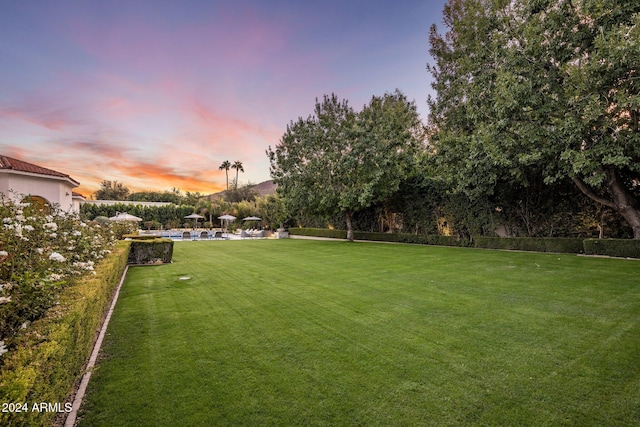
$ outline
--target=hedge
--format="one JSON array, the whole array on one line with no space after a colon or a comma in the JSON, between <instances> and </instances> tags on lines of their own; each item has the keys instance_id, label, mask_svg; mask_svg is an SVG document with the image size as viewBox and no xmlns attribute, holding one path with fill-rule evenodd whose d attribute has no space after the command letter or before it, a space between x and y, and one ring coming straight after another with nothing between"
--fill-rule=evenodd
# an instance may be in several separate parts
<instances>
[{"instance_id":1,"label":"hedge","mask_svg":"<svg viewBox=\"0 0 640 427\"><path fill-rule=\"evenodd\" d=\"M359 240L378 241L389 242L406 243L427 245L450 246L469 246L470 242L466 240L458 238L454 236L432 235L417 235L404 233L354 232L354 239Z\"/></svg>"},{"instance_id":2,"label":"hedge","mask_svg":"<svg viewBox=\"0 0 640 427\"><path fill-rule=\"evenodd\" d=\"M64 290L59 299L59 304L50 309L44 317L30 325L27 333L18 338L18 345L10 352L3 355L4 363L0 372L0 403L27 403L29 412L16 413L6 412L0 413L0 425L23 426L51 426L58 412L32 412L33 405L42 403L59 404L58 409L65 412L65 401L70 404L75 383L82 377L83 367L89 358L98 332L108 309L111 299L126 266L131 242L120 241L116 244L111 253L96 266L96 274L73 282Z\"/></svg>"},{"instance_id":3,"label":"hedge","mask_svg":"<svg viewBox=\"0 0 640 427\"><path fill-rule=\"evenodd\" d=\"M636 239L584 239L584 248L585 254L592 255L601 255L619 257L640 258L640 240Z\"/></svg>"},{"instance_id":4,"label":"hedge","mask_svg":"<svg viewBox=\"0 0 640 427\"><path fill-rule=\"evenodd\" d=\"M354 231L354 240L361 240L419 244L431 245L454 246L469 246L470 242L458 238L453 236L429 235L417 235L401 233L388 233L370 232ZM288 232L292 235L300 235L316 237L346 239L346 230L308 228L290 228Z\"/></svg>"},{"instance_id":5,"label":"hedge","mask_svg":"<svg viewBox=\"0 0 640 427\"><path fill-rule=\"evenodd\" d=\"M640 240L634 239L591 239L547 237L540 238L530 237L494 237L478 236L469 241L451 236L431 235L418 235L399 233L379 233L354 231L354 240L364 240L444 246L472 246L476 248L514 250L540 252L584 254L591 255L602 255L618 257L640 258ZM301 235L318 237L346 239L346 230L338 230L307 228L289 228L290 235Z\"/></svg>"},{"instance_id":6,"label":"hedge","mask_svg":"<svg viewBox=\"0 0 640 427\"><path fill-rule=\"evenodd\" d=\"M347 232L344 230L327 229L311 228L289 228L290 235L299 235L315 237L335 238L340 239L346 239Z\"/></svg>"},{"instance_id":7,"label":"hedge","mask_svg":"<svg viewBox=\"0 0 640 427\"><path fill-rule=\"evenodd\" d=\"M152 239L133 240L131 243L131 248L128 259L128 263L137 265L144 264L151 264L172 263L173 246L174 242L170 239L162 238L154 238Z\"/></svg>"},{"instance_id":8,"label":"hedge","mask_svg":"<svg viewBox=\"0 0 640 427\"><path fill-rule=\"evenodd\" d=\"M478 248L514 250L540 252L571 253L584 253L583 239L579 238L566 238L546 237L542 238L528 237L510 237L506 238L498 237L493 237L479 236L474 238L474 247Z\"/></svg>"}]
</instances>

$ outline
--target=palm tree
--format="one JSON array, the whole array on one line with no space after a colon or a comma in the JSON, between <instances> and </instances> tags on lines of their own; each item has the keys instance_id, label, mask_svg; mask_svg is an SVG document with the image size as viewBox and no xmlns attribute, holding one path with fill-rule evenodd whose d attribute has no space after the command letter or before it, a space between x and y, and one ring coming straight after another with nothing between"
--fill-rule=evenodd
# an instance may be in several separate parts
<instances>
[{"instance_id":1,"label":"palm tree","mask_svg":"<svg viewBox=\"0 0 640 427\"><path fill-rule=\"evenodd\" d=\"M243 165L242 162L237 160L237 162L236 160L232 166L231 164L231 168L236 169L236 178L235 183L237 189L238 187L238 176L239 172L243 172L244 173Z\"/></svg>"},{"instance_id":2,"label":"palm tree","mask_svg":"<svg viewBox=\"0 0 640 427\"><path fill-rule=\"evenodd\" d=\"M226 174L226 187L227 191L229 189L228 174L229 169L232 167L231 163L227 160L226 160L220 165L219 170L225 170Z\"/></svg>"}]
</instances>

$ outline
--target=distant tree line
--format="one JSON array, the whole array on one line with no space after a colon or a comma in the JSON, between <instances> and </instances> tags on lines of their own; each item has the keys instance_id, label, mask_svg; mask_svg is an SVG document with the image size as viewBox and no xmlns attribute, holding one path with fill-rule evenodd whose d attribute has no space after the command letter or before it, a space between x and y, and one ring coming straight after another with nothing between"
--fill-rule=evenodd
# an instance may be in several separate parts
<instances>
[{"instance_id":1,"label":"distant tree line","mask_svg":"<svg viewBox=\"0 0 640 427\"><path fill-rule=\"evenodd\" d=\"M131 192L129 188L120 182L116 181L103 180L98 190L94 192L93 197L96 200L133 201L158 202L167 202L179 205L195 205L199 199L204 196L198 192L188 192L184 193L177 188L173 188L169 191L153 191Z\"/></svg>"},{"instance_id":2,"label":"distant tree line","mask_svg":"<svg viewBox=\"0 0 640 427\"><path fill-rule=\"evenodd\" d=\"M172 205L162 206L148 206L127 204L99 205L87 203L81 205L80 212L83 219L90 220L113 217L119 212L125 212L141 218L140 228L153 230L183 228L192 228L196 223L191 219L184 219L189 215L195 213L205 217L197 222L198 227L215 228L220 226L219 216L230 214L238 218L231 227L244 227L242 219L251 216L257 216L263 219L252 227L277 228L288 221L282 200L276 194L259 197L252 184L238 187L235 181L231 183L230 188L217 197L203 196L199 193L182 192L174 187L171 191L157 192L141 192L131 193L125 185L116 181L103 181L99 190L94 193L94 198L100 200L111 200L155 202L168 202Z\"/></svg>"}]
</instances>

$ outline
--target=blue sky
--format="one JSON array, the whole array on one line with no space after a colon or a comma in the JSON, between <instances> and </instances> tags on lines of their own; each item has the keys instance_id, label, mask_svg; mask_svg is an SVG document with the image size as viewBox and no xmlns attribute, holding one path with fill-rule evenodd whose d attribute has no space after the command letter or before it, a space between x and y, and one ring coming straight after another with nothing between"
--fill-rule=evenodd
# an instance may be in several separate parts
<instances>
[{"instance_id":1,"label":"blue sky","mask_svg":"<svg viewBox=\"0 0 640 427\"><path fill-rule=\"evenodd\" d=\"M66 173L81 183L80 191L89 196L103 179L116 180L135 190L166 190L176 187L186 191L215 192L225 187L225 176L217 167L225 160L243 162L245 171L240 177L240 184L270 179L265 149L276 145L290 121L313 112L315 99L334 92L358 109L372 97L399 89L414 101L425 120L431 79L427 72L429 27L435 22L440 29L445 1L233 1L26 1L0 0L0 130L0 153Z\"/></svg>"}]
</instances>

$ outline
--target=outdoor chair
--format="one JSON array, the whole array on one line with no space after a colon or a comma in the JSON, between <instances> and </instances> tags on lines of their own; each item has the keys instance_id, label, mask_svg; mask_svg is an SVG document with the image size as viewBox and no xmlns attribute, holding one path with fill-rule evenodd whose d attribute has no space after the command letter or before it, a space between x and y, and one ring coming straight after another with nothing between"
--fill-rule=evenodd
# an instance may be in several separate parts
<instances>
[{"instance_id":1,"label":"outdoor chair","mask_svg":"<svg viewBox=\"0 0 640 427\"><path fill-rule=\"evenodd\" d=\"M182 234L182 238L183 240L187 239L187 240L191 239L191 233L188 231L184 231Z\"/></svg>"},{"instance_id":2,"label":"outdoor chair","mask_svg":"<svg viewBox=\"0 0 640 427\"><path fill-rule=\"evenodd\" d=\"M214 239L221 239L223 238L223 234L222 231L216 231L213 236Z\"/></svg>"},{"instance_id":3,"label":"outdoor chair","mask_svg":"<svg viewBox=\"0 0 640 427\"><path fill-rule=\"evenodd\" d=\"M199 238L202 239L209 239L209 235L207 231L202 231L200 234Z\"/></svg>"}]
</instances>

